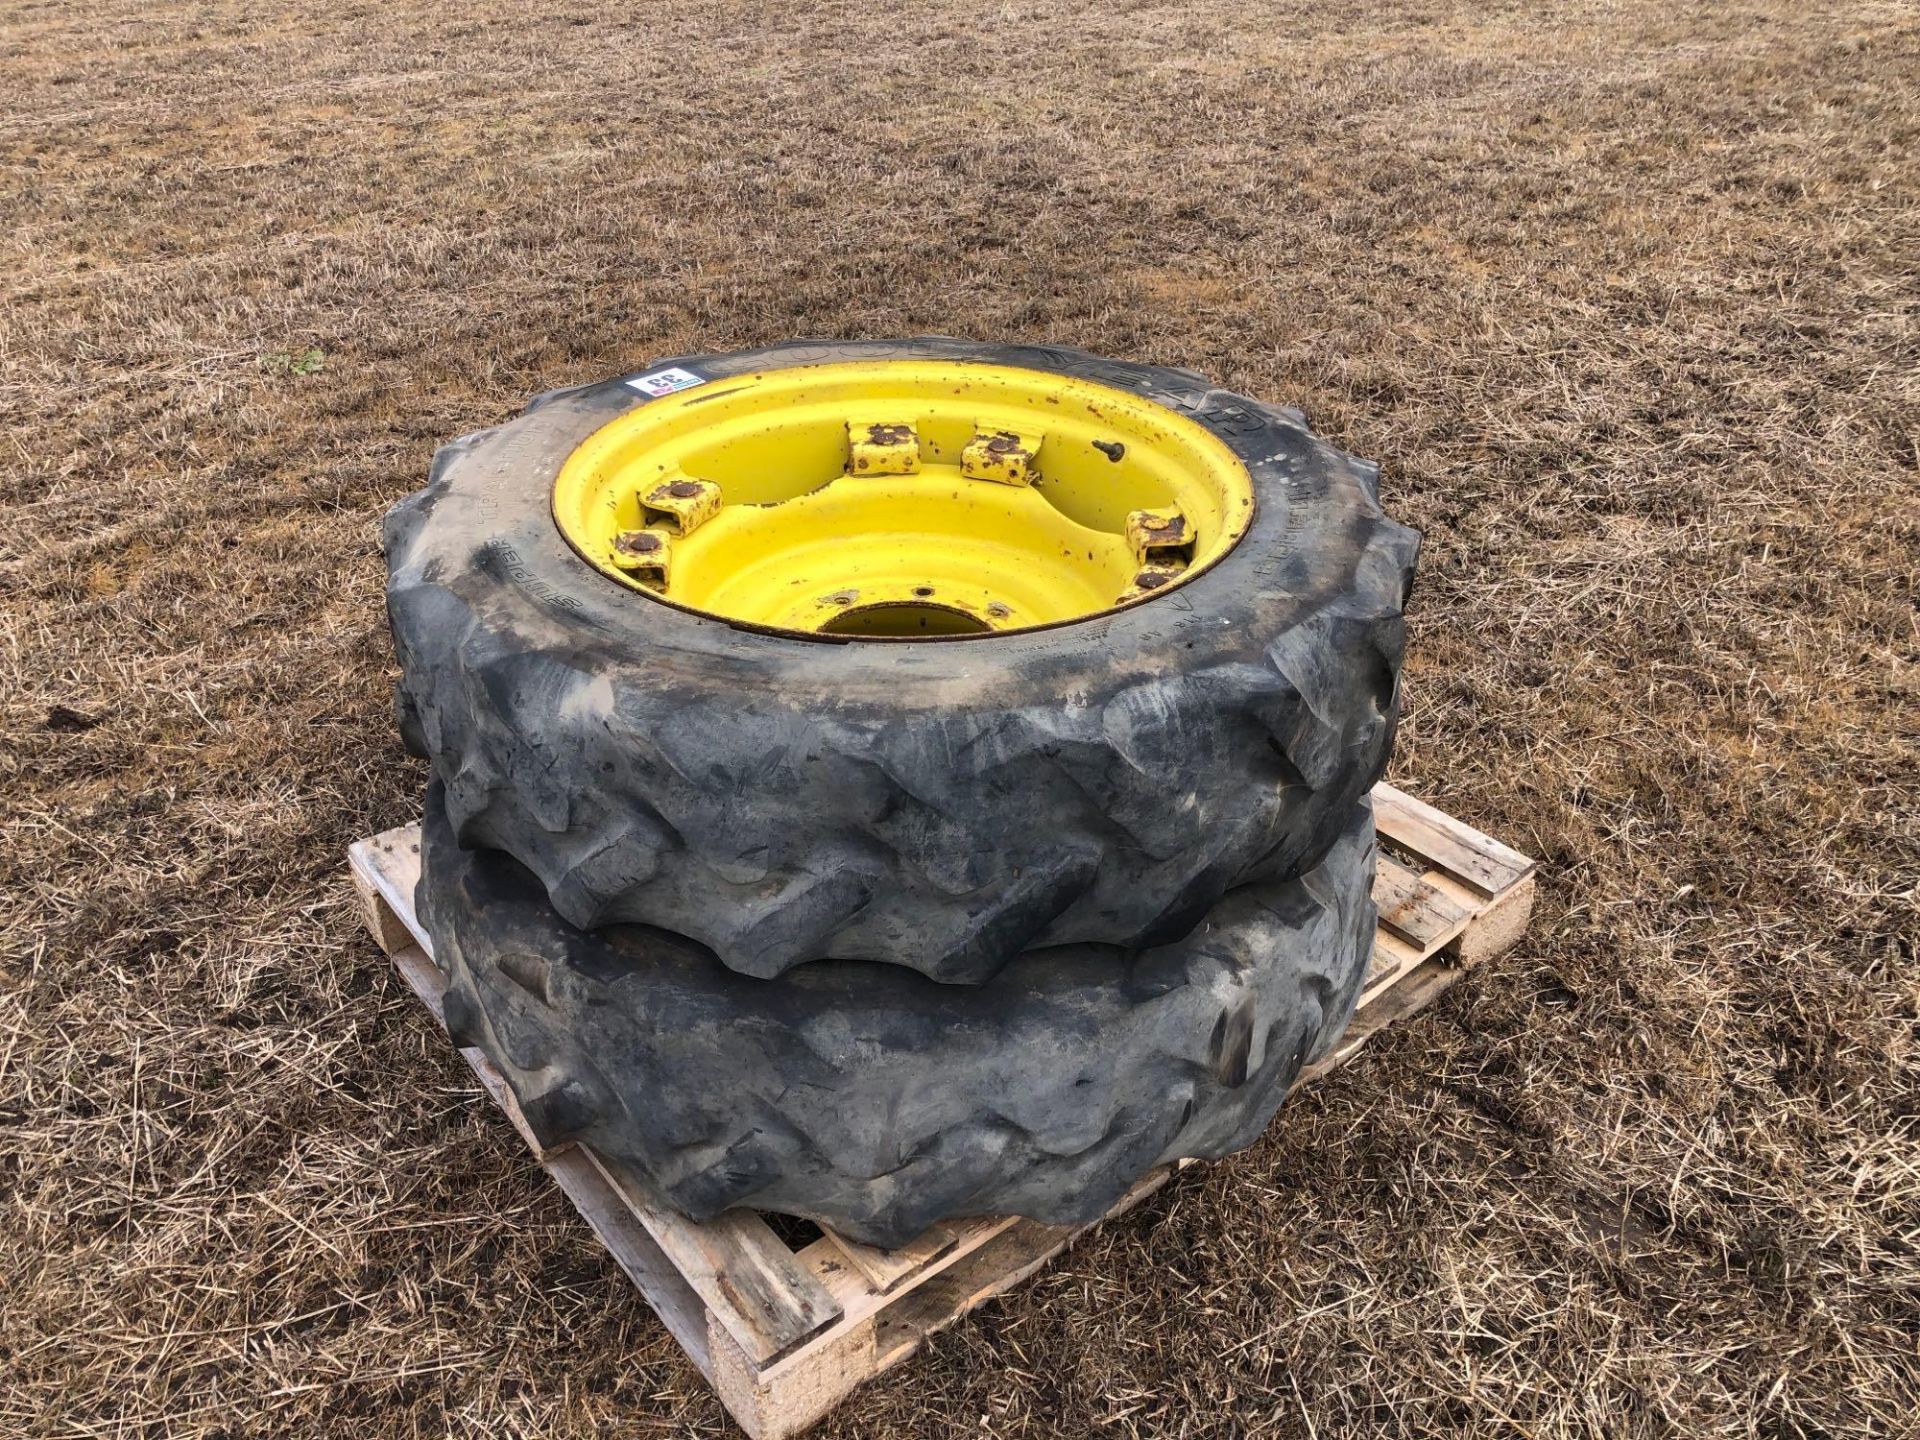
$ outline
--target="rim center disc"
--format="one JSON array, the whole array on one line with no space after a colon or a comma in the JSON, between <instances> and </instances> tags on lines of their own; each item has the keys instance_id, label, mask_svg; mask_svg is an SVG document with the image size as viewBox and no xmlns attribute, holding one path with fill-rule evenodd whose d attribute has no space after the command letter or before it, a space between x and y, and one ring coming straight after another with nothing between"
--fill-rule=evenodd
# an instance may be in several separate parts
<instances>
[{"instance_id":1,"label":"rim center disc","mask_svg":"<svg viewBox=\"0 0 1920 1440\"><path fill-rule=\"evenodd\" d=\"M754 628L832 639L963 639L1022 631L1085 619L1174 590L1226 554L1251 524L1255 500L1248 469L1219 438L1191 419L1134 393L1053 372L948 361L881 361L788 368L715 379L640 406L589 437L565 462L554 487L552 514L570 545L597 570L654 600Z\"/></svg>"}]
</instances>

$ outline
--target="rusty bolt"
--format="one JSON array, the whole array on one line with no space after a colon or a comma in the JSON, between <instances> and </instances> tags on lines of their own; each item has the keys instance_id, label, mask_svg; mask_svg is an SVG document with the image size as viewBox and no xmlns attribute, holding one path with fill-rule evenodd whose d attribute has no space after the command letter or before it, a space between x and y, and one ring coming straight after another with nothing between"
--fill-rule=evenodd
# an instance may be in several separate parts
<instances>
[{"instance_id":1,"label":"rusty bolt","mask_svg":"<svg viewBox=\"0 0 1920 1440\"><path fill-rule=\"evenodd\" d=\"M1045 438L1039 435L1026 436L1004 429L980 429L962 451L961 466L963 476L1021 486L1031 485L1035 481L1034 464L1036 453Z\"/></svg>"},{"instance_id":2,"label":"rusty bolt","mask_svg":"<svg viewBox=\"0 0 1920 1440\"><path fill-rule=\"evenodd\" d=\"M1138 587L1144 589L1156 589L1168 583L1172 577L1164 573L1153 571L1142 571L1135 576L1134 584Z\"/></svg>"},{"instance_id":3,"label":"rusty bolt","mask_svg":"<svg viewBox=\"0 0 1920 1440\"><path fill-rule=\"evenodd\" d=\"M702 493L702 488L698 482L689 480L675 481L667 487L667 494L673 498L686 499L696 497Z\"/></svg>"},{"instance_id":4,"label":"rusty bolt","mask_svg":"<svg viewBox=\"0 0 1920 1440\"><path fill-rule=\"evenodd\" d=\"M642 555L658 552L662 547L662 542L659 536L643 531L622 532L616 537L615 546L624 553Z\"/></svg>"}]
</instances>

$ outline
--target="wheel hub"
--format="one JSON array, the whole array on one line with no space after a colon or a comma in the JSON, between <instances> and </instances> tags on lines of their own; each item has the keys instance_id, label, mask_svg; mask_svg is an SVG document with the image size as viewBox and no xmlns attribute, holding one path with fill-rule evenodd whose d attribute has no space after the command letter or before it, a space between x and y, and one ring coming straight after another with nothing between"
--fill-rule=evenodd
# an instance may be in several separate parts
<instances>
[{"instance_id":1,"label":"wheel hub","mask_svg":"<svg viewBox=\"0 0 1920 1440\"><path fill-rule=\"evenodd\" d=\"M750 627L808 636L896 640L976 637L1070 623L1169 593L1223 557L1244 534L1255 512L1251 477L1234 452L1200 424L1134 393L1045 371L954 362L883 361L790 368L712 380L640 406L589 437L563 465L552 496L555 522L574 549L600 572L654 600Z\"/></svg>"}]
</instances>

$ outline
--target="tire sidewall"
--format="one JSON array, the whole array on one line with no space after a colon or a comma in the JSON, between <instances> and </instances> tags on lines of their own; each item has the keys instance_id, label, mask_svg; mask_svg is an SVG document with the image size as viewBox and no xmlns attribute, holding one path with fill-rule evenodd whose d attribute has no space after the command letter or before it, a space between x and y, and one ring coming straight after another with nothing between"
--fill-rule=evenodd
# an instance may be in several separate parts
<instances>
[{"instance_id":1,"label":"tire sidewall","mask_svg":"<svg viewBox=\"0 0 1920 1440\"><path fill-rule=\"evenodd\" d=\"M1104 691L1129 677L1253 659L1268 641L1343 593L1380 515L1372 467L1321 442L1291 413L1209 386L1192 374L1050 348L925 339L907 342L804 342L733 354L685 356L658 362L633 375L548 394L508 425L451 443L437 457L429 490L397 507L389 519L390 553L433 570L496 630L532 647L564 647L596 663L668 665L682 685L706 675L733 691L777 676L783 694L796 706L842 708L865 692L897 708L903 683L925 688L943 704L1006 703L1024 678L1054 696L1076 694L1075 670ZM594 569L565 540L551 514L552 486L568 456L599 428L653 400L629 382L671 366L697 374L704 383L798 366L885 359L937 359L1039 370L1122 389L1159 403L1209 429L1248 467L1256 494L1255 517L1246 535L1212 567L1165 595L1084 620L1008 635L904 644L802 638L743 627L654 601Z\"/></svg>"}]
</instances>

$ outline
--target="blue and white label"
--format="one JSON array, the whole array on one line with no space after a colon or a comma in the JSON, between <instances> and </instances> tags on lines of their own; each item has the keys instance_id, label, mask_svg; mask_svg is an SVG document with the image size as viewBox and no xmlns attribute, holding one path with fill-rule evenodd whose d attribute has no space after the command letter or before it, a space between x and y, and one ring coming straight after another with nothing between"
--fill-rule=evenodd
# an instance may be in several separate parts
<instances>
[{"instance_id":1,"label":"blue and white label","mask_svg":"<svg viewBox=\"0 0 1920 1440\"><path fill-rule=\"evenodd\" d=\"M652 397L658 397L704 383L706 378L680 367L669 367L625 380L627 385Z\"/></svg>"}]
</instances>

